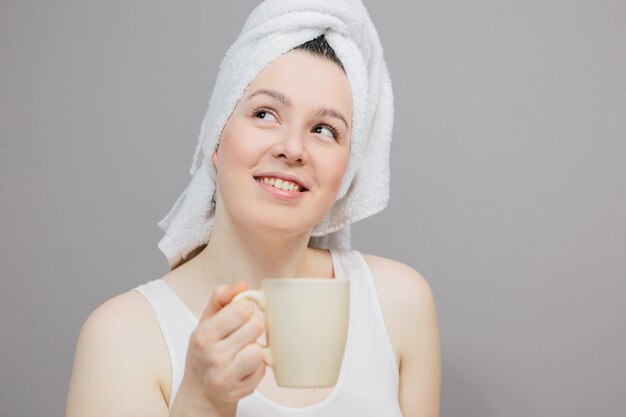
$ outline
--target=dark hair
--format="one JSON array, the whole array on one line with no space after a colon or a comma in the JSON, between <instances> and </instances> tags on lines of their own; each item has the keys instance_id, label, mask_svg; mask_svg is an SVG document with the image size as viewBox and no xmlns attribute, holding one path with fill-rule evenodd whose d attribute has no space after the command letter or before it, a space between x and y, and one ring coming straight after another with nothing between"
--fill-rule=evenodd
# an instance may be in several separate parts
<instances>
[{"instance_id":1,"label":"dark hair","mask_svg":"<svg viewBox=\"0 0 626 417\"><path fill-rule=\"evenodd\" d=\"M328 43L325 38L324 34L321 35L294 48L294 50L303 50L308 52L314 55L329 59L334 62L345 72L345 70L340 60L336 55L334 50Z\"/></svg>"}]
</instances>

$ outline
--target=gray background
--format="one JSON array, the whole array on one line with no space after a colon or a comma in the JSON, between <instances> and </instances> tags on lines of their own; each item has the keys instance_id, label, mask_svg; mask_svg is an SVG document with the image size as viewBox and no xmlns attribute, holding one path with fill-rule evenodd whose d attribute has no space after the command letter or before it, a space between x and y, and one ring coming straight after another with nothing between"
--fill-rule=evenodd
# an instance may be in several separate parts
<instances>
[{"instance_id":1,"label":"gray background","mask_svg":"<svg viewBox=\"0 0 626 417\"><path fill-rule=\"evenodd\" d=\"M354 247L407 262L427 276L438 301L443 353L442 416L626 416L626 334L626 38L626 3L622 1L441 1L395 2L370 0L366 3L381 35L396 94L396 121L392 154L392 199L388 210L354 227ZM1 193L0 308L0 416L62 416L77 335L87 314L106 299L164 274L167 264L155 246L161 235L156 225L188 183L188 169L219 62L256 1L50 1L0 0L0 189Z\"/></svg>"}]
</instances>

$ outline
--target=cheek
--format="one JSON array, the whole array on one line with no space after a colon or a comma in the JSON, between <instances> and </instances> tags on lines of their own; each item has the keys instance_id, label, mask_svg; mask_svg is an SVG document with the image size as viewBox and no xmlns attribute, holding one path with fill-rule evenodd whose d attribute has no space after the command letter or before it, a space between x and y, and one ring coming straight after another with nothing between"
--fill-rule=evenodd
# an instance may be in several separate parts
<instances>
[{"instance_id":1,"label":"cheek","mask_svg":"<svg viewBox=\"0 0 626 417\"><path fill-rule=\"evenodd\" d=\"M213 157L214 164L218 170L227 170L234 165L240 165L248 160L255 153L254 142L250 140L251 133L244 127L238 126L235 124L223 130L218 150Z\"/></svg>"},{"instance_id":2,"label":"cheek","mask_svg":"<svg viewBox=\"0 0 626 417\"><path fill-rule=\"evenodd\" d=\"M228 129L224 129L221 137L219 147L213 158L217 173L217 181L219 185L221 194L223 198L230 200L238 195L237 191L245 189L249 184L252 179L252 172L263 156L265 151L263 145L263 141L255 130L240 124L234 123Z\"/></svg>"},{"instance_id":3,"label":"cheek","mask_svg":"<svg viewBox=\"0 0 626 417\"><path fill-rule=\"evenodd\" d=\"M214 153L212 158L217 174L217 182L222 195L227 194L229 190L233 188L233 183L234 178L231 174L233 169L237 167L240 163L241 155L238 156L237 148L240 134L237 129L227 125L222 132L218 148Z\"/></svg>"},{"instance_id":4,"label":"cheek","mask_svg":"<svg viewBox=\"0 0 626 417\"><path fill-rule=\"evenodd\" d=\"M338 154L335 158L329 158L326 165L325 170L328 176L328 180L333 184L333 187L337 193L341 184L347 167L348 161L348 152Z\"/></svg>"}]
</instances>

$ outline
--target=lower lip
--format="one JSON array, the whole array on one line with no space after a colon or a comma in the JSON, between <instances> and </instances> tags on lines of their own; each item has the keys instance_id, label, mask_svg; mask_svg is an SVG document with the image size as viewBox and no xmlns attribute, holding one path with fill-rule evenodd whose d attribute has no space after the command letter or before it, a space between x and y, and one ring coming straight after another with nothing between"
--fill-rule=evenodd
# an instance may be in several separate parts
<instances>
[{"instance_id":1,"label":"lower lip","mask_svg":"<svg viewBox=\"0 0 626 417\"><path fill-rule=\"evenodd\" d=\"M287 191L278 189L271 185L260 182L255 180L262 189L273 197L286 201L295 201L303 197L306 192Z\"/></svg>"}]
</instances>

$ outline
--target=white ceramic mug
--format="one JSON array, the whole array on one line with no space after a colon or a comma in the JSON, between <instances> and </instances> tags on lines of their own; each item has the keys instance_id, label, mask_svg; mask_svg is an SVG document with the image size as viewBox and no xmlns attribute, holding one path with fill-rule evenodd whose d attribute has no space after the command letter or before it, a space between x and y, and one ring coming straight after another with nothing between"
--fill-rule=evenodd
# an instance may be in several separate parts
<instances>
[{"instance_id":1,"label":"white ceramic mug","mask_svg":"<svg viewBox=\"0 0 626 417\"><path fill-rule=\"evenodd\" d=\"M265 279L262 283L262 290L248 290L237 295L233 300L248 299L254 301L265 313L267 341L268 345L265 349L266 362L273 368L277 384L282 387L305 388L335 386L341 368L347 335L349 314L349 282L326 278L282 278L280 279Z\"/></svg>"}]
</instances>

